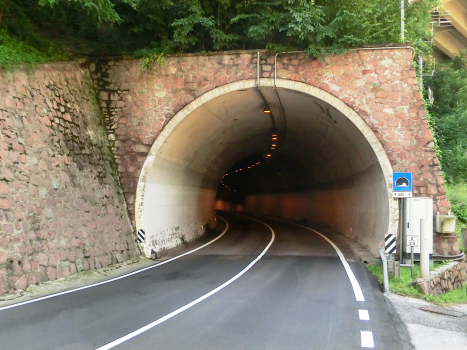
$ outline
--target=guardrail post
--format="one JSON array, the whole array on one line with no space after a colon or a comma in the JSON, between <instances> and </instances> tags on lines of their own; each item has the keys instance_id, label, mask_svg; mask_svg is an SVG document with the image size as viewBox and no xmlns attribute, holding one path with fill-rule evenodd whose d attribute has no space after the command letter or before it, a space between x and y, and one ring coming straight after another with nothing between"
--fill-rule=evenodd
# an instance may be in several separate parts
<instances>
[{"instance_id":1,"label":"guardrail post","mask_svg":"<svg viewBox=\"0 0 467 350\"><path fill-rule=\"evenodd\" d=\"M383 265L383 287L384 293L389 293L389 289L388 272L388 265L387 260L385 254L384 248L382 246L380 249L379 247L379 252Z\"/></svg>"}]
</instances>

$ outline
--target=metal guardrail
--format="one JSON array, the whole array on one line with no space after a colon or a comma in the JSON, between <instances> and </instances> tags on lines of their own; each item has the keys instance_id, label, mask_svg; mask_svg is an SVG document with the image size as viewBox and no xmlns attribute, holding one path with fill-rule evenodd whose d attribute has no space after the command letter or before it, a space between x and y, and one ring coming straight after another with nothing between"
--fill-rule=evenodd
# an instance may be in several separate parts
<instances>
[{"instance_id":1,"label":"metal guardrail","mask_svg":"<svg viewBox=\"0 0 467 350\"><path fill-rule=\"evenodd\" d=\"M382 248L379 248L379 252L383 265L383 287L384 293L389 293L389 289L388 272L388 264L387 259L385 255L384 247L380 247Z\"/></svg>"}]
</instances>

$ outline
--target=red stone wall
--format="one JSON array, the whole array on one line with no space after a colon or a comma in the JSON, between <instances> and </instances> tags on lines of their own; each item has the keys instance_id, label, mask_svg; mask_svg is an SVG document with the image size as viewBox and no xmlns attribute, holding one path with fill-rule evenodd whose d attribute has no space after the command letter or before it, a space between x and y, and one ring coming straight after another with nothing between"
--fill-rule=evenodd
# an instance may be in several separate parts
<instances>
[{"instance_id":1,"label":"red stone wall","mask_svg":"<svg viewBox=\"0 0 467 350\"><path fill-rule=\"evenodd\" d=\"M302 54L282 54L278 56L277 75L278 79L290 79L306 83L335 95L360 115L377 136L385 150L395 171L414 173L414 196L432 196L434 200L434 212L447 213L450 209L443 184L443 180L413 66L411 49L406 48L379 49L350 51L346 55L329 57L322 61L307 58ZM90 64L90 69L99 97L102 111L106 119L108 133L117 159L119 175L131 215L134 220L134 209L135 193L140 171L150 148L164 126L184 106L207 91L234 81L256 78L256 51L206 55L190 55L167 57L165 66L154 65L152 70L143 70L137 60L111 61L98 61ZM274 78L274 56L261 52L260 71L261 77ZM449 251L458 251L457 243L451 242Z\"/></svg>"},{"instance_id":2,"label":"red stone wall","mask_svg":"<svg viewBox=\"0 0 467 350\"><path fill-rule=\"evenodd\" d=\"M121 189L119 184L113 156L110 151L104 126L88 71L75 63L64 64L56 63L29 70L18 69L12 72L0 72L0 294L19 289L24 289L30 285L67 276L79 271L97 268L134 256L135 250L133 235Z\"/></svg>"}]
</instances>

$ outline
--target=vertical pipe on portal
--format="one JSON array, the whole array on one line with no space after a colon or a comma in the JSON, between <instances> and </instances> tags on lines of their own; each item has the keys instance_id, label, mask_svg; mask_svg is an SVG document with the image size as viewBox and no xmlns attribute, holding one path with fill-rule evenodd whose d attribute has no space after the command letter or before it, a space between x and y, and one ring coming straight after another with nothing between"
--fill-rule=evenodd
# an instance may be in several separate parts
<instances>
[{"instance_id":1,"label":"vertical pipe on portal","mask_svg":"<svg viewBox=\"0 0 467 350\"><path fill-rule=\"evenodd\" d=\"M259 88L260 84L260 52L257 52L257 85Z\"/></svg>"}]
</instances>

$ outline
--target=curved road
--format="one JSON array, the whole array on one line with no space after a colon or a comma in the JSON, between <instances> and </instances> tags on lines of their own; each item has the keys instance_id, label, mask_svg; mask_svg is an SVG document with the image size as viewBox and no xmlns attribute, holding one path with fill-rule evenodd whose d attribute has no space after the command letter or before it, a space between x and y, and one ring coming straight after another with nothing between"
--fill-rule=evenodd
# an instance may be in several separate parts
<instances>
[{"instance_id":1,"label":"curved road","mask_svg":"<svg viewBox=\"0 0 467 350\"><path fill-rule=\"evenodd\" d=\"M106 284L15 307L0 308L0 349L61 349L65 350L92 349L268 349L400 349L411 348L406 340L406 332L398 322L390 305L385 302L378 285L362 263L349 263L347 270L333 246L318 234L300 226L271 219L255 217L251 218L224 212L220 214L230 225L224 235L210 245L170 262ZM365 300L358 301L358 289Z\"/></svg>"}]
</instances>

